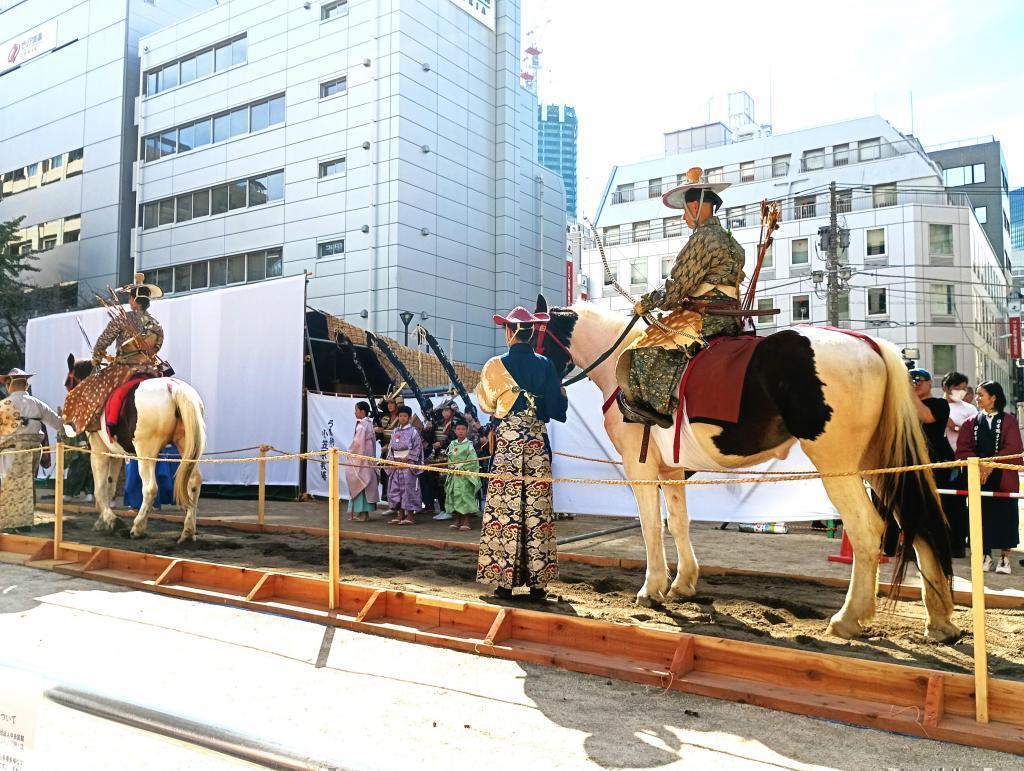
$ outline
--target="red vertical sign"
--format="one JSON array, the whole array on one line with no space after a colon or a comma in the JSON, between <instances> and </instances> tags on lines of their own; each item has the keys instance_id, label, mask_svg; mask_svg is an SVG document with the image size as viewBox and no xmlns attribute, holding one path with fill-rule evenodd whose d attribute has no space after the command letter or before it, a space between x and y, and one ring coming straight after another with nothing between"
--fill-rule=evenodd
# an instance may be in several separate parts
<instances>
[{"instance_id":1,"label":"red vertical sign","mask_svg":"<svg viewBox=\"0 0 1024 771\"><path fill-rule=\"evenodd\" d=\"M574 264L572 260L567 260L566 281L566 305L572 305L574 299L573 296L574 268Z\"/></svg>"},{"instance_id":2,"label":"red vertical sign","mask_svg":"<svg viewBox=\"0 0 1024 771\"><path fill-rule=\"evenodd\" d=\"M1009 340L1010 346L1010 357L1014 359L1021 358L1021 318L1018 316L1012 316L1008 319L1010 334Z\"/></svg>"}]
</instances>

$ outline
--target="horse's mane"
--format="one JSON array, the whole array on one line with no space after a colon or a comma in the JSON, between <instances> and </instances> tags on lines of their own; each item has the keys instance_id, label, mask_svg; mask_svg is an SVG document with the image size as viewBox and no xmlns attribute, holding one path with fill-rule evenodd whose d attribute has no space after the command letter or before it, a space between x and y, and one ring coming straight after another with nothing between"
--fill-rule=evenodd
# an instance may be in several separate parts
<instances>
[{"instance_id":1,"label":"horse's mane","mask_svg":"<svg viewBox=\"0 0 1024 771\"><path fill-rule=\"evenodd\" d=\"M588 327L593 326L603 330L603 334L613 338L618 336L628 321L628 317L621 313L587 301L577 301L569 309L577 315L578 321L576 328L578 330L581 323ZM627 339L628 342L642 333L640 329L634 328Z\"/></svg>"}]
</instances>

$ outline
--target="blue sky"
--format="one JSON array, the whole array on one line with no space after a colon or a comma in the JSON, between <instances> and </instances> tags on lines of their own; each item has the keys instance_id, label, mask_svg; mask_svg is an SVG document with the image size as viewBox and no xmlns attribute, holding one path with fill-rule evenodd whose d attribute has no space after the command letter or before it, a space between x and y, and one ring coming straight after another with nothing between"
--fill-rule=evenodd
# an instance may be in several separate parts
<instances>
[{"instance_id":1,"label":"blue sky","mask_svg":"<svg viewBox=\"0 0 1024 771\"><path fill-rule=\"evenodd\" d=\"M745 89L755 98L759 122L773 122L775 133L879 113L901 131L911 131L911 91L914 131L926 145L991 134L1003 143L1012 188L1024 184L1024 2L993 0L969 3L942 0L841 3L780 0L771 3L736 0L700 3L692 0L522 0L523 33L534 29L542 54L541 99L576 105L580 121L580 189L582 211L592 213L612 165L660 155L663 132L705 122L710 108L712 120L726 119L726 93Z\"/></svg>"}]
</instances>

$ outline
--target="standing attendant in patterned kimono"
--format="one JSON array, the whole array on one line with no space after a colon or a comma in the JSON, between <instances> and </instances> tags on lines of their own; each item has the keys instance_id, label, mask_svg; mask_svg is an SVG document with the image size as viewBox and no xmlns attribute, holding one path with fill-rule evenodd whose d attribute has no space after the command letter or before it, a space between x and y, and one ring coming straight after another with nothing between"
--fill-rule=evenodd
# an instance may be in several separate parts
<instances>
[{"instance_id":1,"label":"standing attendant in patterned kimono","mask_svg":"<svg viewBox=\"0 0 1024 771\"><path fill-rule=\"evenodd\" d=\"M44 425L53 428L57 441L63 436L64 431L60 418L48 405L28 393L28 380L32 374L17 368L0 377L10 395L1 402L0 450L29 450L47 443ZM32 526L34 522L34 480L43 454L39 451L0 455L0 530Z\"/></svg>"},{"instance_id":2,"label":"standing attendant in patterned kimono","mask_svg":"<svg viewBox=\"0 0 1024 771\"><path fill-rule=\"evenodd\" d=\"M470 476L447 474L445 478L445 495L447 511L456 519L450 528L465 531L470 531L470 517L478 512L477 494L481 485L481 478L477 476ZM474 444L468 437L468 424L464 418L456 418L454 422L455 440L448 445L446 452L448 468L470 472L479 472L480 468Z\"/></svg>"},{"instance_id":3,"label":"standing attendant in patterned kimono","mask_svg":"<svg viewBox=\"0 0 1024 771\"><path fill-rule=\"evenodd\" d=\"M350 458L346 461L345 475L349 493L349 521L368 522L369 512L373 510L379 498L378 483L376 468L369 462ZM349 452L369 457L376 457L376 451L373 422L369 416L370 404L361 400L355 406L356 422L353 439L349 447Z\"/></svg>"},{"instance_id":4,"label":"standing attendant in patterned kimono","mask_svg":"<svg viewBox=\"0 0 1024 771\"><path fill-rule=\"evenodd\" d=\"M566 421L567 399L554 365L545 357L535 353L531 344L538 324L547 324L548 314L539 312L534 314L519 306L506 316L495 315L494 322L505 327L509 353L490 359L484 366L476 392L481 409L501 422L496 427L491 471L496 474L520 477L551 477L551 458L545 424L552 419L561 422ZM478 561L477 581L495 586L495 596L510 599L515 586L528 586L531 599L544 600L547 584L558 577L558 570L551 486L549 482L490 479L487 491Z\"/></svg>"},{"instance_id":5,"label":"standing attendant in patterned kimono","mask_svg":"<svg viewBox=\"0 0 1024 771\"><path fill-rule=\"evenodd\" d=\"M413 525L415 513L422 509L422 498L418 478L421 470L390 466L389 471L388 501L391 508L396 514L389 524L400 525ZM389 460L413 464L423 464L423 446L420 430L411 424L412 410L407 406L398 407L398 425L391 435L387 456Z\"/></svg>"},{"instance_id":6,"label":"standing attendant in patterned kimono","mask_svg":"<svg viewBox=\"0 0 1024 771\"><path fill-rule=\"evenodd\" d=\"M637 315L646 315L659 308L671 312L661 320L661 326L650 326L617 360L617 378L621 391L618 402L626 422L652 423L666 428L672 425L678 399L675 393L680 376L688 361L705 346L707 339L724 334L740 334L739 289L743 277L744 249L713 215L722 204L720 194L730 183L708 182L701 167L693 167L687 173L687 183L666 193L662 201L668 208L683 209L683 217L693 232L677 256L664 288L645 294L633 309ZM737 311L731 315L704 315L712 309Z\"/></svg>"}]
</instances>

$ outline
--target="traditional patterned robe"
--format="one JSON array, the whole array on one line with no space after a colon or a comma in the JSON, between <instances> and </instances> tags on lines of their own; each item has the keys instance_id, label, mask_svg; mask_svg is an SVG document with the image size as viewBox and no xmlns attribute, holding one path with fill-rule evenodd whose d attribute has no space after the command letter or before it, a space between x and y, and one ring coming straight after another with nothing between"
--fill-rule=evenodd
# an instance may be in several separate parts
<instances>
[{"instance_id":1,"label":"traditional patterned robe","mask_svg":"<svg viewBox=\"0 0 1024 771\"><path fill-rule=\"evenodd\" d=\"M367 511L379 500L378 481L375 467L368 462L350 458L346 458L345 475L348 487L351 511ZM349 451L356 454L371 457L376 457L373 422L368 416L356 421L353 439L349 447ZM360 505L356 505L357 500Z\"/></svg>"},{"instance_id":2,"label":"traditional patterned robe","mask_svg":"<svg viewBox=\"0 0 1024 771\"><path fill-rule=\"evenodd\" d=\"M565 422L567 401L557 373L549 360L535 353L527 343L516 343L505 356L493 358L486 363L476 390L481 409L500 420L495 429L495 446L491 469L492 473L523 477L551 477L551 465L545 425L549 419ZM478 561L477 578L479 582L509 589L521 585L542 588L558 577L557 555L551 486L549 482L491 479L488 484Z\"/></svg>"},{"instance_id":3,"label":"traditional patterned robe","mask_svg":"<svg viewBox=\"0 0 1024 771\"><path fill-rule=\"evenodd\" d=\"M388 471L388 502L392 509L416 512L422 508L422 497L417 478L422 471L418 470L391 466ZM416 464L423 464L423 446L419 430L410 424L395 428L392 434L388 451L388 459Z\"/></svg>"},{"instance_id":4,"label":"traditional patterned robe","mask_svg":"<svg viewBox=\"0 0 1024 771\"><path fill-rule=\"evenodd\" d=\"M481 477L456 475L445 475L445 492L446 510L454 514L473 514L478 511L477 494L481 485ZM468 438L461 441L457 440L449 444L447 450L448 468L474 472L479 472L479 463L473 443Z\"/></svg>"},{"instance_id":5,"label":"traditional patterned robe","mask_svg":"<svg viewBox=\"0 0 1024 771\"><path fill-rule=\"evenodd\" d=\"M0 529L30 526L34 524L34 482L41 456L40 452L24 452L0 457ZM25 450L40 447L43 437L43 424L51 427L57 437L62 431L61 422L56 413L45 403L23 391L15 391L2 402L4 415L17 414L19 419L14 423L14 430L0 436L0 450Z\"/></svg>"}]
</instances>

